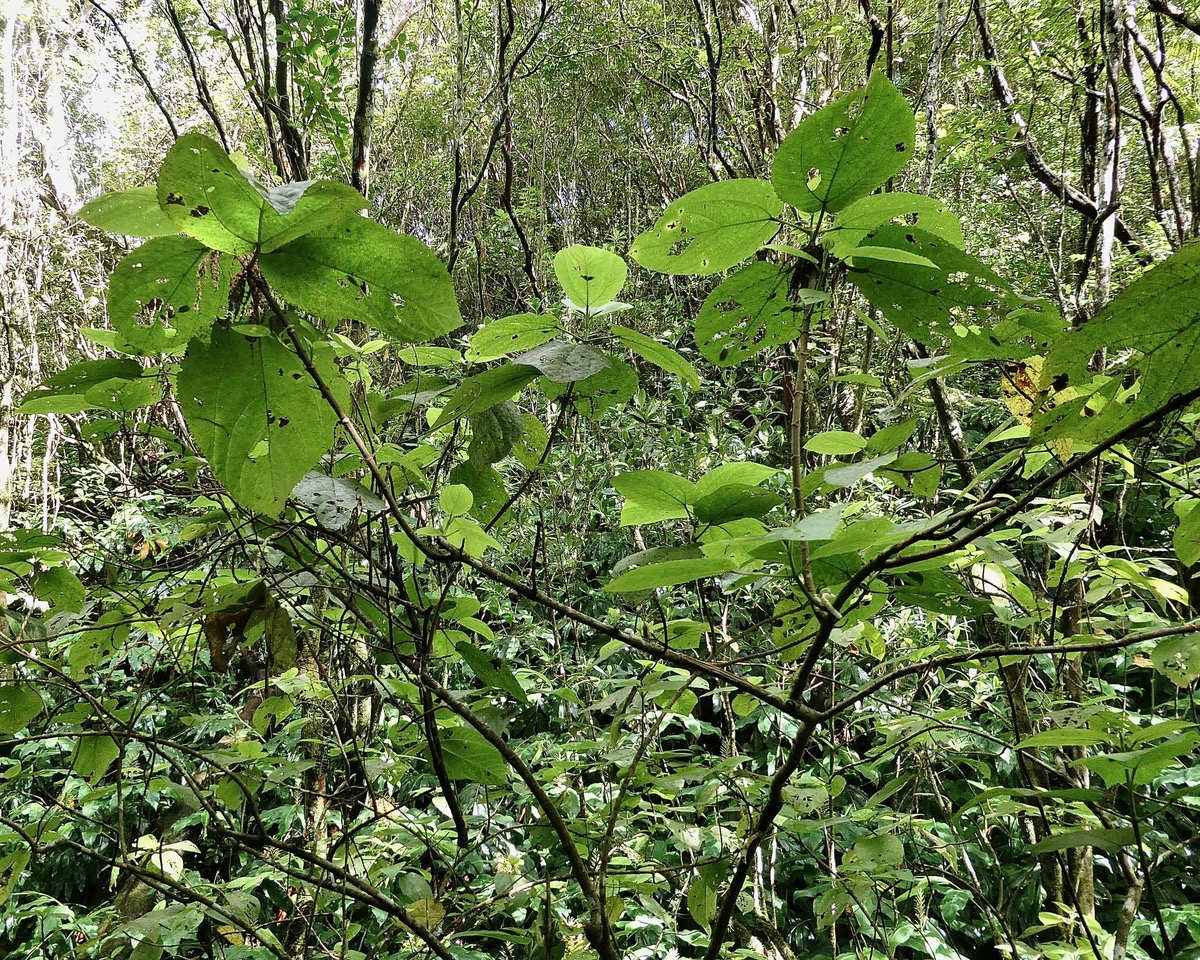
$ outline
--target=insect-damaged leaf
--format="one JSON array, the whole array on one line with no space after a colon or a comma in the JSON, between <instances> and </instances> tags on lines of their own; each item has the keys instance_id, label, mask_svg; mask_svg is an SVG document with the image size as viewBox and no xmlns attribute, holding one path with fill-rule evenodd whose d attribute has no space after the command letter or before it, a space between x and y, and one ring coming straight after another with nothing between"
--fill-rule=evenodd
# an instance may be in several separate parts
<instances>
[{"instance_id":1,"label":"insect-damaged leaf","mask_svg":"<svg viewBox=\"0 0 1200 960\"><path fill-rule=\"evenodd\" d=\"M808 212L841 210L850 203L866 196L903 168L911 156L915 138L915 119L909 104L882 72L874 73L866 86L842 97L808 117L781 143L772 167L772 182L779 197L801 210Z\"/></svg>"},{"instance_id":2,"label":"insect-damaged leaf","mask_svg":"<svg viewBox=\"0 0 1200 960\"><path fill-rule=\"evenodd\" d=\"M736 179L706 185L672 202L653 227L636 238L630 253L639 264L649 269L676 274L709 275L727 269L752 255L778 231L782 203L768 182L752 179Z\"/></svg>"},{"instance_id":3,"label":"insect-damaged leaf","mask_svg":"<svg viewBox=\"0 0 1200 960\"><path fill-rule=\"evenodd\" d=\"M276 517L299 480L312 468L332 443L336 417L297 356L272 337L248 338L217 326L210 342L193 340L178 372L178 399L190 431L214 473L237 502L249 509ZM336 368L329 362L322 376L328 382L338 382Z\"/></svg>"}]
</instances>

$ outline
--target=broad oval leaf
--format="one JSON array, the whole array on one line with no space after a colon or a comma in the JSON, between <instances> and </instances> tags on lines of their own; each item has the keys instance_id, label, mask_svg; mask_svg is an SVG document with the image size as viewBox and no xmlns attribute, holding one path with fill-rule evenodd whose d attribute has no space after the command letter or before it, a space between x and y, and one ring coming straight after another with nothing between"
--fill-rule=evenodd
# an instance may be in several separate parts
<instances>
[{"instance_id":1,"label":"broad oval leaf","mask_svg":"<svg viewBox=\"0 0 1200 960\"><path fill-rule=\"evenodd\" d=\"M676 274L709 275L727 269L752 255L777 232L783 205L768 182L752 179L737 179L705 185L672 202L651 229L641 234L633 244L630 253L639 264L649 269Z\"/></svg>"},{"instance_id":2,"label":"broad oval leaf","mask_svg":"<svg viewBox=\"0 0 1200 960\"><path fill-rule=\"evenodd\" d=\"M792 268L763 262L756 262L746 266L719 284L707 297L696 321L695 337L701 354L712 363L723 366L741 363L760 351L788 343L797 336L806 307L788 295Z\"/></svg>"},{"instance_id":3,"label":"broad oval leaf","mask_svg":"<svg viewBox=\"0 0 1200 960\"><path fill-rule=\"evenodd\" d=\"M181 136L168 153L160 171L157 192L158 203L177 228L212 248L235 254L270 251L316 229L338 222L366 206L364 198L347 185L330 182L289 184L272 189L264 188L238 168L217 142L196 132Z\"/></svg>"},{"instance_id":4,"label":"broad oval leaf","mask_svg":"<svg viewBox=\"0 0 1200 960\"><path fill-rule=\"evenodd\" d=\"M860 453L867 445L867 441L857 434L844 431L827 431L813 436L804 445L804 449L822 455L845 456Z\"/></svg>"},{"instance_id":5,"label":"broad oval leaf","mask_svg":"<svg viewBox=\"0 0 1200 960\"><path fill-rule=\"evenodd\" d=\"M34 717L41 713L44 705L41 696L32 684L6 682L0 686L0 734L13 735L23 730Z\"/></svg>"},{"instance_id":6,"label":"broad oval leaf","mask_svg":"<svg viewBox=\"0 0 1200 960\"><path fill-rule=\"evenodd\" d=\"M498 750L475 729L467 726L440 730L440 747L447 774L451 779L466 780L485 785L501 786L508 781L508 767Z\"/></svg>"},{"instance_id":7,"label":"broad oval leaf","mask_svg":"<svg viewBox=\"0 0 1200 960\"><path fill-rule=\"evenodd\" d=\"M147 238L173 235L181 232L178 224L163 211L159 204L155 187L148 186L106 193L87 203L76 214L88 224L115 234Z\"/></svg>"},{"instance_id":8,"label":"broad oval leaf","mask_svg":"<svg viewBox=\"0 0 1200 960\"><path fill-rule=\"evenodd\" d=\"M53 376L26 394L16 412L23 415L78 413L98 406L94 399L97 391L112 390L114 384L127 384L140 381L145 372L139 363L130 359L106 359L80 362Z\"/></svg>"},{"instance_id":9,"label":"broad oval leaf","mask_svg":"<svg viewBox=\"0 0 1200 960\"><path fill-rule=\"evenodd\" d=\"M893 192L867 196L847 206L838 216L832 228L825 234L823 242L839 259L845 259L850 251L861 244L867 233L889 223L896 222L900 225L917 227L924 232L940 238L961 249L964 245L962 226L958 218L946 204L932 197L901 192Z\"/></svg>"},{"instance_id":10,"label":"broad oval leaf","mask_svg":"<svg viewBox=\"0 0 1200 960\"><path fill-rule=\"evenodd\" d=\"M571 402L582 415L597 420L610 410L629 401L637 391L638 381L636 373L630 365L619 359L610 358L608 367L582 380L575 382L572 387ZM541 381L542 392L550 399L554 400L564 396L568 386L547 379Z\"/></svg>"},{"instance_id":11,"label":"broad oval leaf","mask_svg":"<svg viewBox=\"0 0 1200 960\"><path fill-rule=\"evenodd\" d=\"M695 484L684 478L661 470L640 470L623 473L613 478L612 485L625 499L620 518L621 525L626 526L652 523L664 520L685 518L689 516L689 507L696 495Z\"/></svg>"},{"instance_id":12,"label":"broad oval leaf","mask_svg":"<svg viewBox=\"0 0 1200 960\"><path fill-rule=\"evenodd\" d=\"M609 368L612 361L604 352L590 345L564 340L554 340L514 357L514 363L534 367L544 376L557 383L566 384L584 380Z\"/></svg>"},{"instance_id":13,"label":"broad oval leaf","mask_svg":"<svg viewBox=\"0 0 1200 960\"><path fill-rule=\"evenodd\" d=\"M272 337L248 338L216 326L210 342L193 339L179 370L177 390L180 406L195 441L207 459L214 474L241 506L277 517L299 480L314 466L332 443L337 419L298 357ZM327 382L338 382L337 370L330 362L323 374Z\"/></svg>"},{"instance_id":14,"label":"broad oval leaf","mask_svg":"<svg viewBox=\"0 0 1200 960\"><path fill-rule=\"evenodd\" d=\"M181 353L193 337L206 332L229 305L231 259L188 237L172 236L148 241L123 258L110 277L107 298L110 322L130 347L142 354Z\"/></svg>"},{"instance_id":15,"label":"broad oval leaf","mask_svg":"<svg viewBox=\"0 0 1200 960\"><path fill-rule=\"evenodd\" d=\"M471 337L466 359L473 362L494 360L536 347L564 333L562 326L556 319L539 314L525 313L507 317L487 323Z\"/></svg>"},{"instance_id":16,"label":"broad oval leaf","mask_svg":"<svg viewBox=\"0 0 1200 960\"><path fill-rule=\"evenodd\" d=\"M263 275L283 297L302 310L332 322L344 319L357 319L403 343L424 343L455 330L462 322L451 279L441 261L421 242L358 216L350 216L333 225L319 228L260 258L259 263Z\"/></svg>"},{"instance_id":17,"label":"broad oval leaf","mask_svg":"<svg viewBox=\"0 0 1200 960\"><path fill-rule=\"evenodd\" d=\"M904 167L912 155L915 137L915 117L906 100L883 73L876 71L865 86L842 97L806 118L780 145L772 166L772 182L780 198L805 212L838 211L875 190Z\"/></svg>"},{"instance_id":18,"label":"broad oval leaf","mask_svg":"<svg viewBox=\"0 0 1200 960\"><path fill-rule=\"evenodd\" d=\"M588 313L611 302L623 287L627 276L627 266L623 258L607 250L583 245L574 245L558 252L553 261L554 270L565 294L573 303Z\"/></svg>"},{"instance_id":19,"label":"broad oval leaf","mask_svg":"<svg viewBox=\"0 0 1200 960\"><path fill-rule=\"evenodd\" d=\"M360 484L344 478L330 476L314 471L308 471L293 489L292 495L301 505L312 512L319 525L329 530L338 531L346 529L356 515L371 515L383 513L387 508L387 504Z\"/></svg>"}]
</instances>

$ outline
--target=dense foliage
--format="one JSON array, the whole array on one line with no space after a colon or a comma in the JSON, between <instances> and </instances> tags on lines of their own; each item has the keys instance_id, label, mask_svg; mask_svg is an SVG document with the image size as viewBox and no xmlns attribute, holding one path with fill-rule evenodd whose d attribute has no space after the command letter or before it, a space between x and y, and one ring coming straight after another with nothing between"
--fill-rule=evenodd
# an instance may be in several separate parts
<instances>
[{"instance_id":1,"label":"dense foliage","mask_svg":"<svg viewBox=\"0 0 1200 960\"><path fill-rule=\"evenodd\" d=\"M193 91L158 84L115 17L102 10L170 133L158 155L123 158L140 175L74 210L69 195L20 220L29 237L48 223L43 301L104 321L67 330L28 307L29 360L10 347L0 552L0 948L6 957L449 958L1200 957L1197 879L1200 500L1193 478L1200 369L1200 246L1187 242L1199 207L1191 103L1174 88L1170 64L1194 67L1200 26L1173 4L1151 4L1158 39L1146 41L1134 5L1081 14L1065 48L1083 86L1078 179L1042 159L1053 125L1013 97L1051 72L1035 58L1005 68L984 6L931 8L919 112L898 85L895 10L884 23L867 3L862 37L780 5L598 6L464 7L430 14L444 36L367 0L355 18L322 6L161 7ZM955 16L979 38L978 63L1004 122L951 83ZM1123 161L1122 109L1142 118L1146 164ZM1063 25L1031 4L1020 30L1063 38ZM183 132L173 113L190 95L209 132ZM535 165L520 151L539 131L549 146ZM1120 192L1154 200L1126 216ZM1069 115L1075 95L1045 96ZM655 116L656 96L683 106Z\"/></svg>"}]
</instances>

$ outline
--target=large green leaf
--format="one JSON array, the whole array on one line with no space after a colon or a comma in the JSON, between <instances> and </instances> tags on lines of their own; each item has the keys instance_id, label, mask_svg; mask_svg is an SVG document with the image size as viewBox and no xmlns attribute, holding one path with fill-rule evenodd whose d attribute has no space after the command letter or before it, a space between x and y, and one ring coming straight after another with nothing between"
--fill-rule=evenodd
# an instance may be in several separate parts
<instances>
[{"instance_id":1,"label":"large green leaf","mask_svg":"<svg viewBox=\"0 0 1200 960\"><path fill-rule=\"evenodd\" d=\"M1200 387L1200 243L1192 242L1136 279L1088 322L1059 338L1048 352L1043 368L1043 378L1057 390L1085 386L1092 376L1088 369L1093 356L1103 348L1115 362L1130 354L1126 368L1140 373L1140 392L1135 403L1113 403L1099 412L1094 401L1086 405L1081 399L1046 411L1035 424L1034 434L1094 438L1120 428L1121 424L1158 408L1177 395ZM1120 377L1110 380L1109 399L1118 393Z\"/></svg>"},{"instance_id":2,"label":"large green leaf","mask_svg":"<svg viewBox=\"0 0 1200 960\"><path fill-rule=\"evenodd\" d=\"M438 258L420 241L354 215L334 225L312 231L260 259L261 272L282 296L301 309L332 323L344 319L357 319L404 343L424 343L455 330L462 322L450 276Z\"/></svg>"},{"instance_id":3,"label":"large green leaf","mask_svg":"<svg viewBox=\"0 0 1200 960\"><path fill-rule=\"evenodd\" d=\"M855 263L847 274L867 300L879 309L887 319L909 336L923 342L955 337L954 325L970 323L975 319L975 312L1006 297L1005 284L994 271L942 238L907 225L886 224L865 234L865 242L872 246L906 251L934 264L936 268L914 263L868 259Z\"/></svg>"},{"instance_id":4,"label":"large green leaf","mask_svg":"<svg viewBox=\"0 0 1200 960\"><path fill-rule=\"evenodd\" d=\"M156 378L148 377L139 363L129 359L106 359L80 362L49 378L25 396L17 412L24 415L45 414L72 414L91 409L129 410L155 402L161 397L161 388Z\"/></svg>"},{"instance_id":5,"label":"large green leaf","mask_svg":"<svg viewBox=\"0 0 1200 960\"><path fill-rule=\"evenodd\" d=\"M180 233L179 225L163 211L158 202L155 187L147 186L106 193L84 205L78 212L79 217L89 224L116 234L139 237L158 237Z\"/></svg>"},{"instance_id":6,"label":"large green leaf","mask_svg":"<svg viewBox=\"0 0 1200 960\"><path fill-rule=\"evenodd\" d=\"M539 314L525 313L507 317L487 323L471 337L466 359L472 362L494 360L536 347L564 333L562 326L556 319Z\"/></svg>"},{"instance_id":7,"label":"large green leaf","mask_svg":"<svg viewBox=\"0 0 1200 960\"><path fill-rule=\"evenodd\" d=\"M278 341L270 337L248 338L216 326L211 341L193 340L179 370L177 393L189 430L218 478L237 502L249 509L273 516L279 515L297 482L312 468L332 444L336 418L298 357ZM336 383L339 374L330 363L322 378Z\"/></svg>"},{"instance_id":8,"label":"large green leaf","mask_svg":"<svg viewBox=\"0 0 1200 960\"><path fill-rule=\"evenodd\" d=\"M553 262L555 272L561 286L572 304L588 312L611 302L624 285L627 275L627 266L623 258L604 249L581 245L575 245L559 251Z\"/></svg>"},{"instance_id":9,"label":"large green leaf","mask_svg":"<svg viewBox=\"0 0 1200 960\"><path fill-rule=\"evenodd\" d=\"M41 696L31 684L6 682L0 685L0 734L13 735L24 729L32 719L42 711L44 705Z\"/></svg>"},{"instance_id":10,"label":"large green leaf","mask_svg":"<svg viewBox=\"0 0 1200 960\"><path fill-rule=\"evenodd\" d=\"M463 381L451 396L434 424L435 429L459 417L475 415L510 399L540 374L535 367L522 364L510 363L481 372Z\"/></svg>"},{"instance_id":11,"label":"large green leaf","mask_svg":"<svg viewBox=\"0 0 1200 960\"><path fill-rule=\"evenodd\" d=\"M638 525L689 517L689 505L696 496L695 485L687 479L659 470L629 471L613 478L612 485L625 499L619 522L623 526Z\"/></svg>"},{"instance_id":12,"label":"large green leaf","mask_svg":"<svg viewBox=\"0 0 1200 960\"><path fill-rule=\"evenodd\" d=\"M861 245L868 233L888 223L897 222L905 226L914 226L926 233L940 238L961 249L964 245L962 226L956 214L944 203L931 197L900 192L894 192L867 196L847 206L838 216L832 228L826 232L823 243L838 257L845 260L853 249Z\"/></svg>"},{"instance_id":13,"label":"large green leaf","mask_svg":"<svg viewBox=\"0 0 1200 960\"><path fill-rule=\"evenodd\" d=\"M696 321L695 337L702 355L712 363L723 366L741 363L760 351L788 343L797 336L807 300L815 304L824 300L816 291L799 291L794 299L788 294L793 268L756 261L744 267L717 286L707 297Z\"/></svg>"},{"instance_id":14,"label":"large green leaf","mask_svg":"<svg viewBox=\"0 0 1200 960\"><path fill-rule=\"evenodd\" d=\"M648 269L675 274L708 275L725 270L752 255L777 232L783 205L768 182L751 179L738 179L710 184L693 191L670 203L653 228L639 235L629 252L637 262Z\"/></svg>"},{"instance_id":15,"label":"large green leaf","mask_svg":"<svg viewBox=\"0 0 1200 960\"><path fill-rule=\"evenodd\" d=\"M182 231L213 248L235 254L270 251L314 230L336 223L366 206L364 198L347 185L330 182L289 184L269 191L260 187L241 171L215 141L196 132L181 136L166 156L160 172L156 196L163 210Z\"/></svg>"},{"instance_id":16,"label":"large green leaf","mask_svg":"<svg viewBox=\"0 0 1200 960\"><path fill-rule=\"evenodd\" d=\"M231 259L211 250L196 240L179 235L151 240L131 252L119 263L110 278L107 297L110 322L130 347L145 355L182 352L191 338L207 331L218 316L229 307Z\"/></svg>"},{"instance_id":17,"label":"large green leaf","mask_svg":"<svg viewBox=\"0 0 1200 960\"><path fill-rule=\"evenodd\" d=\"M875 190L903 168L911 157L915 139L915 120L910 106L883 73L875 72L866 86L842 97L808 117L781 143L772 167L772 182L779 197L802 211L838 211Z\"/></svg>"},{"instance_id":18,"label":"large green leaf","mask_svg":"<svg viewBox=\"0 0 1200 960\"><path fill-rule=\"evenodd\" d=\"M440 746L447 774L454 780L469 780L481 784L498 786L508 782L508 767L498 750L475 729L468 727L455 727L440 731Z\"/></svg>"},{"instance_id":19,"label":"large green leaf","mask_svg":"<svg viewBox=\"0 0 1200 960\"><path fill-rule=\"evenodd\" d=\"M514 362L536 368L540 373L556 383L564 384L582 381L609 368L612 360L599 349L588 345L567 340L554 340L514 357Z\"/></svg>"},{"instance_id":20,"label":"large green leaf","mask_svg":"<svg viewBox=\"0 0 1200 960\"><path fill-rule=\"evenodd\" d=\"M571 402L582 415L592 419L600 419L605 413L631 400L638 388L637 374L630 365L619 359L610 357L608 367L574 383L571 387ZM547 377L539 381L542 392L552 400L562 397L567 392L568 387Z\"/></svg>"}]
</instances>

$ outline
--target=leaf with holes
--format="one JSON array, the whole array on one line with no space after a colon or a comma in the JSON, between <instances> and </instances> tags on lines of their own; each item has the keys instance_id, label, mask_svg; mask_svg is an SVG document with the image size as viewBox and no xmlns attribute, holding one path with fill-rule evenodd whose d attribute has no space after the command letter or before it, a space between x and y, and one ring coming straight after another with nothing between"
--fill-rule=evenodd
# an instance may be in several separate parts
<instances>
[{"instance_id":1,"label":"leaf with holes","mask_svg":"<svg viewBox=\"0 0 1200 960\"><path fill-rule=\"evenodd\" d=\"M130 347L144 355L182 353L191 338L207 331L218 317L229 307L231 259L188 237L172 236L148 241L123 258L110 277L107 298L110 322Z\"/></svg>"},{"instance_id":2,"label":"leaf with holes","mask_svg":"<svg viewBox=\"0 0 1200 960\"><path fill-rule=\"evenodd\" d=\"M772 182L779 197L805 212L837 211L877 189L905 166L912 154L915 137L915 120L911 108L889 79L881 72L874 72L866 86L844 96L808 117L781 143L772 166Z\"/></svg>"},{"instance_id":3,"label":"leaf with holes","mask_svg":"<svg viewBox=\"0 0 1200 960\"><path fill-rule=\"evenodd\" d=\"M904 251L936 266L931 267L916 263L868 259L853 264L847 275L865 298L906 335L925 343L944 338L954 341L956 324L968 324L976 318L976 313L1009 298L1005 284L995 272L948 241L914 227L888 223L868 233L865 239L870 246Z\"/></svg>"},{"instance_id":4,"label":"leaf with holes","mask_svg":"<svg viewBox=\"0 0 1200 960\"><path fill-rule=\"evenodd\" d=\"M422 242L360 217L350 217L332 226L313 231L259 260L262 273L281 295L302 310L332 322L344 319L357 319L403 343L424 343L455 330L462 322L450 276L438 258Z\"/></svg>"},{"instance_id":5,"label":"leaf with holes","mask_svg":"<svg viewBox=\"0 0 1200 960\"><path fill-rule=\"evenodd\" d=\"M1046 354L1044 378L1059 390L1069 386L1083 388L1093 379L1089 367L1093 356L1103 348L1112 362L1124 361L1121 366L1111 366L1106 406L1084 399L1044 413L1033 434L1099 439L1169 402L1174 397L1200 388L1200 243L1192 242L1146 272L1115 297L1092 319L1058 339ZM1120 396L1121 368L1131 376L1140 373L1140 390L1136 398Z\"/></svg>"},{"instance_id":6,"label":"leaf with holes","mask_svg":"<svg viewBox=\"0 0 1200 960\"><path fill-rule=\"evenodd\" d=\"M216 142L196 132L181 136L165 157L159 176L156 196L162 209L181 231L217 250L235 254L249 254L256 251L269 252L305 234L352 216L366 205L364 198L349 186L332 182L299 183L266 190L241 171Z\"/></svg>"},{"instance_id":7,"label":"leaf with holes","mask_svg":"<svg viewBox=\"0 0 1200 960\"><path fill-rule=\"evenodd\" d=\"M340 531L348 527L355 516L379 515L387 510L387 504L360 484L345 478L333 477L314 471L309 471L301 479L292 492L292 497L302 506L312 512L319 525L329 530Z\"/></svg>"},{"instance_id":8,"label":"leaf with holes","mask_svg":"<svg viewBox=\"0 0 1200 960\"><path fill-rule=\"evenodd\" d=\"M555 273L564 292L571 302L586 312L590 312L611 302L624 285L627 275L627 266L623 258L604 249L581 245L575 245L559 251L553 262Z\"/></svg>"},{"instance_id":9,"label":"leaf with holes","mask_svg":"<svg viewBox=\"0 0 1200 960\"><path fill-rule=\"evenodd\" d=\"M717 286L706 299L697 319L695 335L701 354L712 363L722 366L737 364L763 350L783 345L797 337L805 309L804 300L810 298L817 303L816 290L793 300L789 295L792 268L757 261L744 267Z\"/></svg>"},{"instance_id":10,"label":"leaf with holes","mask_svg":"<svg viewBox=\"0 0 1200 960\"><path fill-rule=\"evenodd\" d=\"M485 325L471 337L466 359L471 362L478 362L498 359L539 346L564 333L562 326L556 319L539 314L524 313L493 321Z\"/></svg>"},{"instance_id":11,"label":"leaf with holes","mask_svg":"<svg viewBox=\"0 0 1200 960\"><path fill-rule=\"evenodd\" d=\"M333 442L336 417L297 356L272 337L248 338L217 326L210 342L193 340L180 367L177 388L179 402L191 434L206 457L214 474L237 502L248 509L277 517L298 482L317 462ZM322 377L328 382L338 380L337 370L330 362Z\"/></svg>"},{"instance_id":12,"label":"leaf with holes","mask_svg":"<svg viewBox=\"0 0 1200 960\"><path fill-rule=\"evenodd\" d=\"M877 194L865 197L847 206L838 216L832 228L825 233L823 240L826 247L840 259L846 259L851 252L862 244L867 234L886 224L893 223L916 227L924 232L940 238L961 249L965 245L960 221L947 205L931 197L900 192Z\"/></svg>"},{"instance_id":13,"label":"leaf with holes","mask_svg":"<svg viewBox=\"0 0 1200 960\"><path fill-rule=\"evenodd\" d=\"M783 205L768 182L752 179L736 179L706 185L672 202L653 227L635 240L630 253L639 264L649 269L672 274L709 275L729 268L752 255L776 234Z\"/></svg>"}]
</instances>

